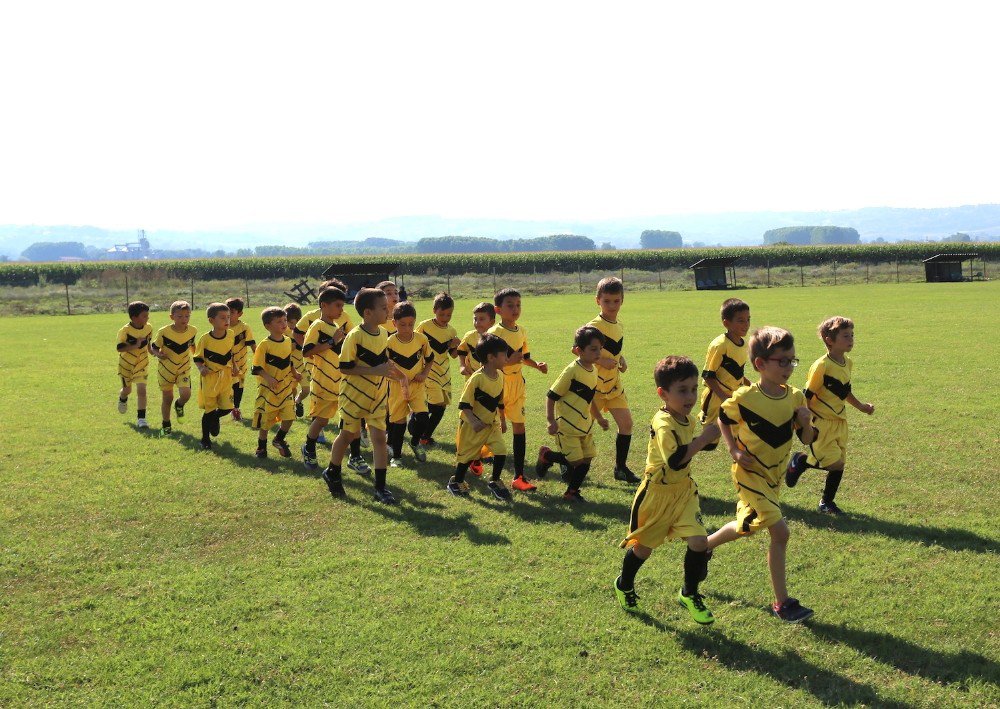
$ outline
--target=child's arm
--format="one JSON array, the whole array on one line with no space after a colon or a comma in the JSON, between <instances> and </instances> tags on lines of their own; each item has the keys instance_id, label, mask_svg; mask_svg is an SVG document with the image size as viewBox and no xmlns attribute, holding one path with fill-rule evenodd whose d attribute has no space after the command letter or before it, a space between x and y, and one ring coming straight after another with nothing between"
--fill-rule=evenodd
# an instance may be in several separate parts
<instances>
[{"instance_id":1,"label":"child's arm","mask_svg":"<svg viewBox=\"0 0 1000 709\"><path fill-rule=\"evenodd\" d=\"M799 438L804 445L809 445L815 440L816 430L811 424L812 417L812 413L807 406L799 406L795 412L795 423L798 429L797 433Z\"/></svg>"},{"instance_id":2,"label":"child's arm","mask_svg":"<svg viewBox=\"0 0 1000 709\"><path fill-rule=\"evenodd\" d=\"M149 347L150 354L158 359L162 359L167 356L161 349L156 346L155 342L152 342Z\"/></svg>"},{"instance_id":3,"label":"child's arm","mask_svg":"<svg viewBox=\"0 0 1000 709\"><path fill-rule=\"evenodd\" d=\"M459 352L460 375L465 376L470 376L473 371L468 363L469 357L467 354Z\"/></svg>"},{"instance_id":4,"label":"child's arm","mask_svg":"<svg viewBox=\"0 0 1000 709\"><path fill-rule=\"evenodd\" d=\"M556 400L550 397L546 397L546 416L548 423L547 432L551 435L555 435L558 431L558 423L555 416L555 406Z\"/></svg>"},{"instance_id":5,"label":"child's arm","mask_svg":"<svg viewBox=\"0 0 1000 709\"><path fill-rule=\"evenodd\" d=\"M720 418L721 425L719 427L721 435L726 444L730 454L734 461L742 467L749 468L752 464L752 458L744 451L738 447L730 424L723 423Z\"/></svg>"},{"instance_id":6,"label":"child's arm","mask_svg":"<svg viewBox=\"0 0 1000 709\"><path fill-rule=\"evenodd\" d=\"M604 430L608 430L609 424L608 420L602 414L595 398L591 402L591 407L590 407L592 416L599 426Z\"/></svg>"},{"instance_id":7,"label":"child's arm","mask_svg":"<svg viewBox=\"0 0 1000 709\"><path fill-rule=\"evenodd\" d=\"M539 362L532 359L528 356L523 356L523 363L527 366L534 368L543 374L547 374L548 370L547 364L544 362Z\"/></svg>"},{"instance_id":8,"label":"child's arm","mask_svg":"<svg viewBox=\"0 0 1000 709\"><path fill-rule=\"evenodd\" d=\"M619 363L618 367L621 372L625 372L627 369L627 364L624 356L620 354L619 359Z\"/></svg>"},{"instance_id":9,"label":"child's arm","mask_svg":"<svg viewBox=\"0 0 1000 709\"><path fill-rule=\"evenodd\" d=\"M720 435L720 429L717 424L713 423L705 426L701 434L693 439L688 445L677 448L673 455L668 460L668 465L675 470L679 470L685 467L696 454L702 451L709 445L717 441Z\"/></svg>"},{"instance_id":10,"label":"child's arm","mask_svg":"<svg viewBox=\"0 0 1000 709\"><path fill-rule=\"evenodd\" d=\"M471 408L461 408L461 414L472 427L474 431L478 432L483 430L486 426L481 419L480 419L472 412Z\"/></svg>"},{"instance_id":11,"label":"child's arm","mask_svg":"<svg viewBox=\"0 0 1000 709\"><path fill-rule=\"evenodd\" d=\"M870 415L874 413L875 407L872 403L863 403L855 397L853 393L850 393L846 399L847 402L863 413Z\"/></svg>"},{"instance_id":12,"label":"child's arm","mask_svg":"<svg viewBox=\"0 0 1000 709\"><path fill-rule=\"evenodd\" d=\"M425 381L428 375L433 367L433 356L431 359L427 360L423 369L418 372L413 378L414 383L419 383Z\"/></svg>"},{"instance_id":13,"label":"child's arm","mask_svg":"<svg viewBox=\"0 0 1000 709\"><path fill-rule=\"evenodd\" d=\"M461 340L457 337L453 337L449 342L449 347L448 351L451 358L455 358L458 357L458 349L461 344Z\"/></svg>"}]
</instances>

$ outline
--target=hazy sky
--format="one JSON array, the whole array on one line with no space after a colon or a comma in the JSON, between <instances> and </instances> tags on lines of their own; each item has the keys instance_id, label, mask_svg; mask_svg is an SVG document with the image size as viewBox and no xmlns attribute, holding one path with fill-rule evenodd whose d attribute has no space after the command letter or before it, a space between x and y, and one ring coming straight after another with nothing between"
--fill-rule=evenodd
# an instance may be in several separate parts
<instances>
[{"instance_id":1,"label":"hazy sky","mask_svg":"<svg viewBox=\"0 0 1000 709\"><path fill-rule=\"evenodd\" d=\"M441 3L49 2L4 3L0 18L0 223L93 224L106 227L191 228L270 222L332 222L420 214L460 217L588 219L708 211L946 206L1000 201L996 35L998 22L991 3L773 2L760 3L572 2Z\"/></svg>"}]
</instances>

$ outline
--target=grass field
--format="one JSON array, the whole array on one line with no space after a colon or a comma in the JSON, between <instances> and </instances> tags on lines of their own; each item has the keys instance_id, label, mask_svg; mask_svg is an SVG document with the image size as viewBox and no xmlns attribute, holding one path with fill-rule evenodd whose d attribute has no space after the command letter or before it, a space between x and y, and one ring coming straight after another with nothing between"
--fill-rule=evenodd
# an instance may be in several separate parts
<instances>
[{"instance_id":1,"label":"grass field","mask_svg":"<svg viewBox=\"0 0 1000 709\"><path fill-rule=\"evenodd\" d=\"M644 615L623 614L612 594L632 490L610 477L615 432L600 433L584 509L567 508L557 479L508 507L492 501L477 480L470 499L452 499L442 487L452 468L455 410L450 410L436 438L446 442L421 469L390 470L389 483L402 505L385 509L370 500L368 483L345 470L349 501L333 502L319 477L303 472L298 452L306 426L292 427L293 460L253 458L254 435L246 426L227 421L214 451L197 451L198 413L193 404L173 440L134 431L134 395L127 417L117 414L114 335L124 315L0 319L0 468L0 705L231 704L641 706L997 706L1000 702L998 475L997 348L990 304L1000 302L1000 285L992 282L824 287L747 291L755 325L780 324L798 335L797 387L822 349L814 328L826 315L844 314L857 320L853 390L878 408L871 418L851 410L851 450L838 502L851 516L832 520L814 511L822 479L815 474L781 495L792 532L789 548L789 590L817 613L806 626L786 626L769 616L764 537L735 542L717 551L702 589L717 618L713 628L699 628L673 600L681 580L682 543L666 545L641 569L637 584ZM719 293L642 292L625 299L627 385L637 425L630 467L642 470L649 419L658 405L649 372L664 354L688 354L699 364L718 327ZM528 371L528 456L549 439L544 432L544 391L568 359L572 330L595 312L590 296L561 295L525 299L523 315L534 357L550 362L550 376ZM731 519L735 499L723 450L697 456L692 466L710 530ZM472 302L458 302L456 325L464 331ZM159 394L152 392L148 419L157 426ZM168 320L161 311L151 318L154 329Z\"/></svg>"}]
</instances>

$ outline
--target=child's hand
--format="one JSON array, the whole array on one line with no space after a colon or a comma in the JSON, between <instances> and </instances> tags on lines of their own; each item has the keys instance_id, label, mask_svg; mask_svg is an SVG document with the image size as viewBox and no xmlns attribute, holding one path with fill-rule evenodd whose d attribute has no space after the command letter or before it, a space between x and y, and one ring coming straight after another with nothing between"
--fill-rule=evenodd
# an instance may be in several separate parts
<instances>
[{"instance_id":1,"label":"child's hand","mask_svg":"<svg viewBox=\"0 0 1000 709\"><path fill-rule=\"evenodd\" d=\"M262 373L262 378L269 388L273 388L277 384L277 380L272 376L266 373Z\"/></svg>"},{"instance_id":2,"label":"child's hand","mask_svg":"<svg viewBox=\"0 0 1000 709\"><path fill-rule=\"evenodd\" d=\"M702 434L708 441L715 441L719 439L721 435L721 431L719 427L716 423L711 423L703 427Z\"/></svg>"},{"instance_id":3,"label":"child's hand","mask_svg":"<svg viewBox=\"0 0 1000 709\"><path fill-rule=\"evenodd\" d=\"M463 376L469 376L473 373L471 369L464 365L460 367L460 374Z\"/></svg>"},{"instance_id":4,"label":"child's hand","mask_svg":"<svg viewBox=\"0 0 1000 709\"><path fill-rule=\"evenodd\" d=\"M292 374L294 381L299 382L302 380L302 376L298 371L292 370Z\"/></svg>"},{"instance_id":5,"label":"child's hand","mask_svg":"<svg viewBox=\"0 0 1000 709\"><path fill-rule=\"evenodd\" d=\"M501 420L500 425L501 429L501 433L505 434L507 431L507 424L506 419L502 417Z\"/></svg>"},{"instance_id":6,"label":"child's hand","mask_svg":"<svg viewBox=\"0 0 1000 709\"><path fill-rule=\"evenodd\" d=\"M231 367L231 372L233 376L237 376L239 375L239 371L238 367L234 362Z\"/></svg>"},{"instance_id":7,"label":"child's hand","mask_svg":"<svg viewBox=\"0 0 1000 709\"><path fill-rule=\"evenodd\" d=\"M421 372L417 374L412 379L413 383L420 383L425 381L427 374Z\"/></svg>"},{"instance_id":8,"label":"child's hand","mask_svg":"<svg viewBox=\"0 0 1000 709\"><path fill-rule=\"evenodd\" d=\"M619 369L621 372L625 372L628 368L624 357L620 357L619 360Z\"/></svg>"},{"instance_id":9,"label":"child's hand","mask_svg":"<svg viewBox=\"0 0 1000 709\"><path fill-rule=\"evenodd\" d=\"M598 366L604 369L614 369L618 367L618 364L613 357L602 357L597 362Z\"/></svg>"},{"instance_id":10,"label":"child's hand","mask_svg":"<svg viewBox=\"0 0 1000 709\"><path fill-rule=\"evenodd\" d=\"M478 433L485 429L486 427L485 423L477 417L471 417L470 423L474 431Z\"/></svg>"},{"instance_id":11,"label":"child's hand","mask_svg":"<svg viewBox=\"0 0 1000 709\"><path fill-rule=\"evenodd\" d=\"M603 417L599 417L595 419L599 426L604 430L608 430L609 424L608 420Z\"/></svg>"},{"instance_id":12,"label":"child's hand","mask_svg":"<svg viewBox=\"0 0 1000 709\"><path fill-rule=\"evenodd\" d=\"M460 346L461 342L460 338L454 337L449 342L449 349L456 349Z\"/></svg>"},{"instance_id":13,"label":"child's hand","mask_svg":"<svg viewBox=\"0 0 1000 709\"><path fill-rule=\"evenodd\" d=\"M548 421L547 432L551 435L556 435L558 432L558 425L557 421Z\"/></svg>"},{"instance_id":14,"label":"child's hand","mask_svg":"<svg viewBox=\"0 0 1000 709\"><path fill-rule=\"evenodd\" d=\"M208 367L202 363L197 363L197 367L201 375L206 376L209 374Z\"/></svg>"},{"instance_id":15,"label":"child's hand","mask_svg":"<svg viewBox=\"0 0 1000 709\"><path fill-rule=\"evenodd\" d=\"M808 407L803 406L796 409L796 421L801 429L805 429L811 425L811 413Z\"/></svg>"},{"instance_id":16,"label":"child's hand","mask_svg":"<svg viewBox=\"0 0 1000 709\"><path fill-rule=\"evenodd\" d=\"M543 374L547 374L548 370L547 364L544 362L537 362L537 368L539 372Z\"/></svg>"},{"instance_id":17,"label":"child's hand","mask_svg":"<svg viewBox=\"0 0 1000 709\"><path fill-rule=\"evenodd\" d=\"M339 343L346 338L346 334L342 327L338 327L334 333L332 337L334 344Z\"/></svg>"},{"instance_id":18,"label":"child's hand","mask_svg":"<svg viewBox=\"0 0 1000 709\"><path fill-rule=\"evenodd\" d=\"M523 352L515 352L508 356L507 361L507 365L512 365L517 364L522 362L523 358Z\"/></svg>"},{"instance_id":19,"label":"child's hand","mask_svg":"<svg viewBox=\"0 0 1000 709\"><path fill-rule=\"evenodd\" d=\"M860 411L868 415L874 414L875 407L872 403L863 403L859 409Z\"/></svg>"},{"instance_id":20,"label":"child's hand","mask_svg":"<svg viewBox=\"0 0 1000 709\"><path fill-rule=\"evenodd\" d=\"M730 455L737 464L742 467L748 469L752 466L753 458L747 453L741 449L738 448L734 450L730 450Z\"/></svg>"}]
</instances>

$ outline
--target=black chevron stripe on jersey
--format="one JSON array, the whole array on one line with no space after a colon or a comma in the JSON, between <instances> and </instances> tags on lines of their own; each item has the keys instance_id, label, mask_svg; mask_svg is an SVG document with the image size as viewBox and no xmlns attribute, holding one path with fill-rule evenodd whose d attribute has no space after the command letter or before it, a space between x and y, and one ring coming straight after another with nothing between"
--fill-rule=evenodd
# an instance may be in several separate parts
<instances>
[{"instance_id":1,"label":"black chevron stripe on jersey","mask_svg":"<svg viewBox=\"0 0 1000 709\"><path fill-rule=\"evenodd\" d=\"M782 424L776 425L751 410L740 404L739 408L743 419L747 424L753 434L773 448L778 448L790 441L793 433L793 426L794 416Z\"/></svg>"},{"instance_id":2,"label":"black chevron stripe on jersey","mask_svg":"<svg viewBox=\"0 0 1000 709\"><path fill-rule=\"evenodd\" d=\"M824 375L824 386L835 395L842 400L846 399L847 396L851 394L851 383L849 382L844 383L837 379L829 375Z\"/></svg>"},{"instance_id":3,"label":"black chevron stripe on jersey","mask_svg":"<svg viewBox=\"0 0 1000 709\"><path fill-rule=\"evenodd\" d=\"M174 341L168 338L164 338L164 346L177 354L183 354L185 350L189 349L193 341L193 338L184 343Z\"/></svg>"},{"instance_id":4,"label":"black chevron stripe on jersey","mask_svg":"<svg viewBox=\"0 0 1000 709\"><path fill-rule=\"evenodd\" d=\"M491 396L483 390L477 387L474 393L474 398L476 402L492 413L496 411L502 399L502 392L495 397Z\"/></svg>"},{"instance_id":5,"label":"black chevron stripe on jersey","mask_svg":"<svg viewBox=\"0 0 1000 709\"><path fill-rule=\"evenodd\" d=\"M578 380L574 379L569 383L569 391L582 399L589 404L594 397L595 389L588 387Z\"/></svg>"},{"instance_id":6,"label":"black chevron stripe on jersey","mask_svg":"<svg viewBox=\"0 0 1000 709\"><path fill-rule=\"evenodd\" d=\"M273 354L267 353L265 356L265 364L281 370L288 368L290 365L291 357L285 357L283 358Z\"/></svg>"},{"instance_id":7,"label":"black chevron stripe on jersey","mask_svg":"<svg viewBox=\"0 0 1000 709\"><path fill-rule=\"evenodd\" d=\"M616 341L606 336L603 347L613 355L616 357L620 355L622 349L624 337Z\"/></svg>"},{"instance_id":8,"label":"black chevron stripe on jersey","mask_svg":"<svg viewBox=\"0 0 1000 709\"><path fill-rule=\"evenodd\" d=\"M246 338L245 332L241 332L240 334L235 335L234 340L234 345L237 346L243 343Z\"/></svg>"},{"instance_id":9,"label":"black chevron stripe on jersey","mask_svg":"<svg viewBox=\"0 0 1000 709\"><path fill-rule=\"evenodd\" d=\"M358 360L368 367L375 367L387 362L388 358L385 350L377 354L374 352L358 344L356 348L356 355Z\"/></svg>"},{"instance_id":10,"label":"black chevron stripe on jersey","mask_svg":"<svg viewBox=\"0 0 1000 709\"><path fill-rule=\"evenodd\" d=\"M409 356L405 356L392 350L387 349L388 357L401 368L405 370L411 370L418 362L420 360L421 354L419 350Z\"/></svg>"},{"instance_id":11,"label":"black chevron stripe on jersey","mask_svg":"<svg viewBox=\"0 0 1000 709\"><path fill-rule=\"evenodd\" d=\"M222 365L229 364L232 358L232 352L219 353L206 348L203 352L205 359L215 364Z\"/></svg>"},{"instance_id":12,"label":"black chevron stripe on jersey","mask_svg":"<svg viewBox=\"0 0 1000 709\"><path fill-rule=\"evenodd\" d=\"M724 354L722 355L721 368L726 370L732 377L738 381L744 377L744 371L745 365L740 365L733 359Z\"/></svg>"},{"instance_id":13,"label":"black chevron stripe on jersey","mask_svg":"<svg viewBox=\"0 0 1000 709\"><path fill-rule=\"evenodd\" d=\"M439 354L443 354L448 351L450 340L444 342L440 342L426 332L424 333L428 340L432 349Z\"/></svg>"}]
</instances>

